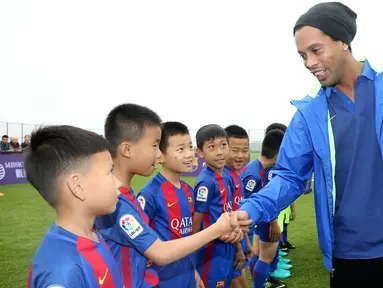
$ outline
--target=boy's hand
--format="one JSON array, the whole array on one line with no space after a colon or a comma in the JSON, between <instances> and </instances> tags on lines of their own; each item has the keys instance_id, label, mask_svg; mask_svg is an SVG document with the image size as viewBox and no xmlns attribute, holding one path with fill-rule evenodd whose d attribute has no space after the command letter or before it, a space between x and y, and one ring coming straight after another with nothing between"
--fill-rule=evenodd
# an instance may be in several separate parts
<instances>
[{"instance_id":1,"label":"boy's hand","mask_svg":"<svg viewBox=\"0 0 383 288\"><path fill-rule=\"evenodd\" d=\"M237 249L236 253L236 257L234 266L236 271L238 271L242 268L244 264L246 259L245 256L245 255L242 249Z\"/></svg>"},{"instance_id":2,"label":"boy's hand","mask_svg":"<svg viewBox=\"0 0 383 288\"><path fill-rule=\"evenodd\" d=\"M247 258L249 261L254 257L255 253L254 247L252 245L248 245L247 248L248 252L247 250Z\"/></svg>"},{"instance_id":3,"label":"boy's hand","mask_svg":"<svg viewBox=\"0 0 383 288\"><path fill-rule=\"evenodd\" d=\"M220 216L216 222L217 226L218 225L221 232L221 236L219 239L227 243L232 242L230 243L235 243L239 241L243 238L243 233L238 223L236 226L232 226L231 219L231 218L227 212L225 212Z\"/></svg>"},{"instance_id":4,"label":"boy's hand","mask_svg":"<svg viewBox=\"0 0 383 288\"><path fill-rule=\"evenodd\" d=\"M195 272L195 276L196 284L196 288L205 288L204 284L198 272L197 271L196 269Z\"/></svg>"},{"instance_id":5,"label":"boy's hand","mask_svg":"<svg viewBox=\"0 0 383 288\"><path fill-rule=\"evenodd\" d=\"M221 236L219 239L227 243L232 242L230 243L235 243L239 241L243 238L243 233L247 233L249 231L249 227L253 220L249 220L247 212L243 211L235 211L230 214L230 225L233 230L233 231L229 236L229 234ZM236 233L238 233L236 238ZM239 235L240 237L237 236Z\"/></svg>"},{"instance_id":6,"label":"boy's hand","mask_svg":"<svg viewBox=\"0 0 383 288\"><path fill-rule=\"evenodd\" d=\"M279 238L281 234L281 232L277 219L274 219L270 224L270 228L269 237L272 242L276 242Z\"/></svg>"}]
</instances>

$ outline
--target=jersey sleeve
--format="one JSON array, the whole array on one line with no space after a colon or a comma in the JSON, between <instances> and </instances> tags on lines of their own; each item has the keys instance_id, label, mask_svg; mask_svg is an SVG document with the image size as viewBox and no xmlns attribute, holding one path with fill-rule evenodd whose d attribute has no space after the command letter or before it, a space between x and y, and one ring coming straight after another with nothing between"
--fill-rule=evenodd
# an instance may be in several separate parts
<instances>
[{"instance_id":1,"label":"jersey sleeve","mask_svg":"<svg viewBox=\"0 0 383 288\"><path fill-rule=\"evenodd\" d=\"M141 207L147 215L150 221L151 222L152 222L156 214L157 209L158 205L158 198L157 200L158 191L153 189L153 187L147 186L145 186L139 193L137 198L140 203Z\"/></svg>"},{"instance_id":2,"label":"jersey sleeve","mask_svg":"<svg viewBox=\"0 0 383 288\"><path fill-rule=\"evenodd\" d=\"M141 217L134 206L127 202L120 200L117 205L116 211L112 214L96 218L96 227L105 238L108 238L124 246L132 247L142 254L158 239L158 235L149 227Z\"/></svg>"},{"instance_id":3,"label":"jersey sleeve","mask_svg":"<svg viewBox=\"0 0 383 288\"><path fill-rule=\"evenodd\" d=\"M247 173L242 176L244 176L243 180L244 186L245 198L249 198L251 194L255 193L261 190L262 186L262 182L260 178L261 177L257 177L254 175L249 174L251 173Z\"/></svg>"},{"instance_id":4,"label":"jersey sleeve","mask_svg":"<svg viewBox=\"0 0 383 288\"><path fill-rule=\"evenodd\" d=\"M32 268L31 275L28 285L29 288L52 287L52 288L56 287L75 288L87 288L88 286L85 280L84 274L80 267L76 265L72 265L68 266L64 265L65 266L53 266L48 270L39 271L39 268Z\"/></svg>"},{"instance_id":5,"label":"jersey sleeve","mask_svg":"<svg viewBox=\"0 0 383 288\"><path fill-rule=\"evenodd\" d=\"M205 213L208 211L216 189L216 184L212 181L206 180L202 180L204 181L198 181L194 189L194 200L195 198L194 212Z\"/></svg>"}]
</instances>

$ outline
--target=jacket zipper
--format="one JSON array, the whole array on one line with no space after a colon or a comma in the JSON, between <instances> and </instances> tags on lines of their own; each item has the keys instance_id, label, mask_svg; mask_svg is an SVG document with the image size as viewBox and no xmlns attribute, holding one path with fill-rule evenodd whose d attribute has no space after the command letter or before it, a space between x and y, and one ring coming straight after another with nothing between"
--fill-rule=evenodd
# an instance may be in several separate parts
<instances>
[{"instance_id":1,"label":"jacket zipper","mask_svg":"<svg viewBox=\"0 0 383 288\"><path fill-rule=\"evenodd\" d=\"M326 191L326 204L328 212L329 218L329 222L330 232L331 242L332 240L332 232L331 217L332 217L329 205L328 196L328 191L326 181L324 166L323 161L319 156L318 153L317 155L321 160L323 175L324 182ZM332 277L333 277L335 269L333 268L332 267L331 276ZM333 255L333 252L332 253Z\"/></svg>"}]
</instances>

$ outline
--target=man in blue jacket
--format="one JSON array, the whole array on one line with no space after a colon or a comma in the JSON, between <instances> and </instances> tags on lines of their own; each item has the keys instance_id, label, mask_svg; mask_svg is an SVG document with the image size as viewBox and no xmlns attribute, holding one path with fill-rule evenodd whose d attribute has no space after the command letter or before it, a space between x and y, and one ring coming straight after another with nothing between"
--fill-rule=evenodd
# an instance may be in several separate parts
<instances>
[{"instance_id":1,"label":"man in blue jacket","mask_svg":"<svg viewBox=\"0 0 383 288\"><path fill-rule=\"evenodd\" d=\"M379 277L383 274L383 80L382 69L377 68L371 59L365 59L360 62L353 57L350 45L356 34L356 15L349 7L337 2L316 4L299 18L294 28L294 33L297 49L303 60L305 67L318 79L318 88L302 100L292 102L298 110L294 116L286 132L279 154L274 177L264 189L245 200L235 219L249 217L257 224L269 222L304 192L306 183L314 172L315 182L314 197L319 243L324 256L324 264L327 270L331 272L330 282L332 287L383 287Z\"/></svg>"}]
</instances>

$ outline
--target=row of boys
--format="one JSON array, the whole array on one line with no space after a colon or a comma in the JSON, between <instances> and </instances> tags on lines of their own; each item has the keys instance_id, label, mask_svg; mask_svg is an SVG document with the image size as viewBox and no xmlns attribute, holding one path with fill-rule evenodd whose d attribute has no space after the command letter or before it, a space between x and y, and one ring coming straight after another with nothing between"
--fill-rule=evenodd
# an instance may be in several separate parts
<instances>
[{"instance_id":1,"label":"row of boys","mask_svg":"<svg viewBox=\"0 0 383 288\"><path fill-rule=\"evenodd\" d=\"M33 133L31 145L25 153L25 167L29 181L49 204L56 209L57 218L45 236L33 260L28 281L30 287L229 287L234 278L232 285L245 285L243 257L237 257L251 245L247 236L241 242L243 231L247 232L251 221L241 221L233 225L227 212L237 209L244 190L239 177L229 177L225 175L239 176L236 171L243 161L233 156L248 150L248 143L240 152L230 146L233 162L225 167L229 149L229 140L227 136L233 128L233 136L240 127L228 127L227 132L215 125L204 126L197 132L197 150L200 157L204 158L206 166L197 180L194 190L180 179L181 173L191 170L194 154L191 139L186 126L177 122L162 123L160 117L148 108L132 104L123 104L110 111L105 123L105 139L93 133L72 126L53 126L41 128ZM131 181L134 175L151 176L158 161L162 164L162 171L148 182L136 199L131 188Z\"/></svg>"}]
</instances>

